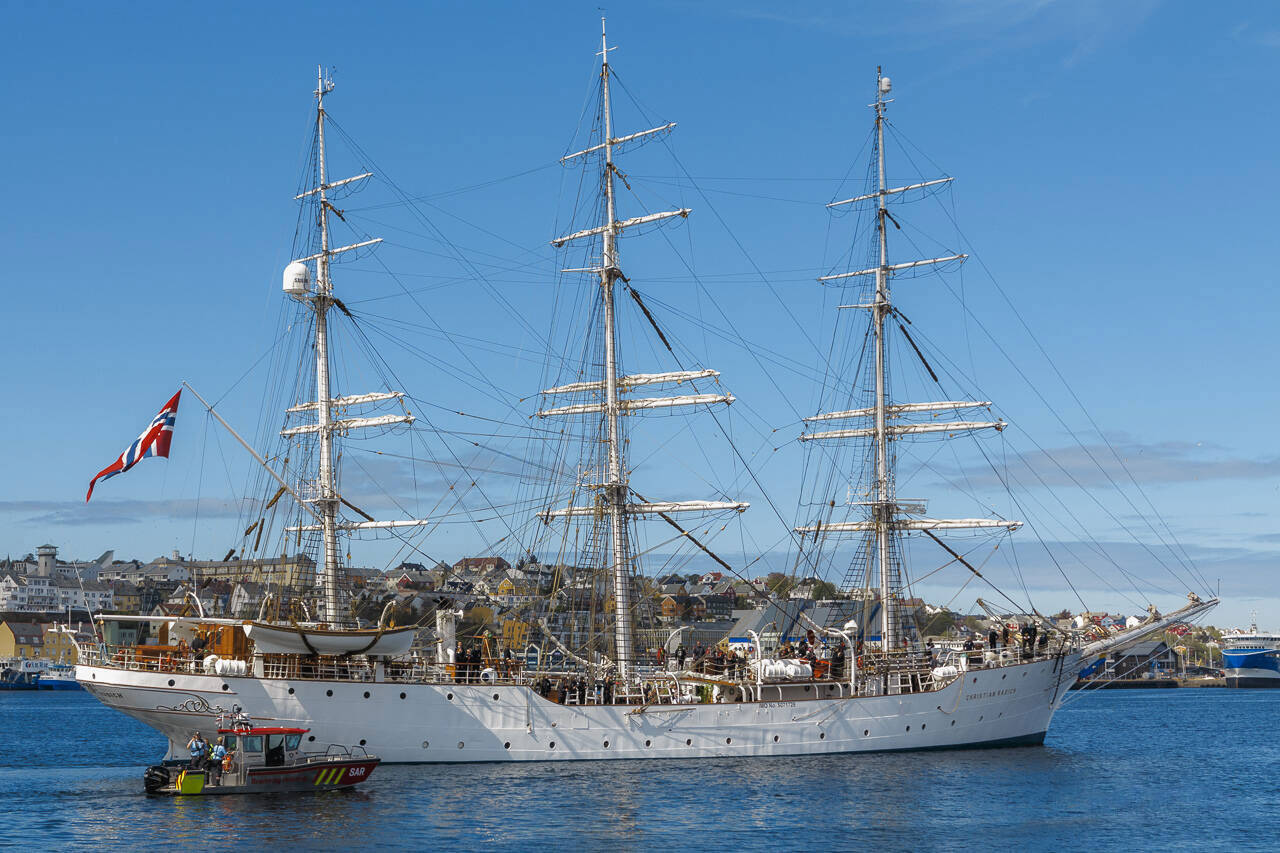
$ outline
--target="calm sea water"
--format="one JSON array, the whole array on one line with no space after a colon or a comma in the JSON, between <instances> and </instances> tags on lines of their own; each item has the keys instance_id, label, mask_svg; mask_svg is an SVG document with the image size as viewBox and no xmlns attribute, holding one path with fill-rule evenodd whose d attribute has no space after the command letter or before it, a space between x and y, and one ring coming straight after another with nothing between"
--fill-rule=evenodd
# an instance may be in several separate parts
<instances>
[{"instance_id":1,"label":"calm sea water","mask_svg":"<svg viewBox=\"0 0 1280 853\"><path fill-rule=\"evenodd\" d=\"M358 790L340 793L196 799L148 798L141 793L141 770L163 753L163 742L154 732L81 693L0 692L0 844L33 848L165 848L388 849L513 847L539 849L1008 850L1280 849L1279 691L1184 689L1094 692L1060 711L1044 747L785 759L574 763L557 765L387 766Z\"/></svg>"}]
</instances>

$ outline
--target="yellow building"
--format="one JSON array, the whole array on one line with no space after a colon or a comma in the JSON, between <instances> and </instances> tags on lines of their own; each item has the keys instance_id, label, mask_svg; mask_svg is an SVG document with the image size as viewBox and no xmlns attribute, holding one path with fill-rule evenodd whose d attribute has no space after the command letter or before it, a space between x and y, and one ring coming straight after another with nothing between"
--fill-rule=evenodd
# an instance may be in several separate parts
<instances>
[{"instance_id":1,"label":"yellow building","mask_svg":"<svg viewBox=\"0 0 1280 853\"><path fill-rule=\"evenodd\" d=\"M528 640L530 629L529 623L517 620L504 620L502 624L502 634L503 644L505 648L518 652L524 648Z\"/></svg>"},{"instance_id":2,"label":"yellow building","mask_svg":"<svg viewBox=\"0 0 1280 853\"><path fill-rule=\"evenodd\" d=\"M35 658L43 656L43 633L41 626L31 623L0 621L0 658Z\"/></svg>"},{"instance_id":3,"label":"yellow building","mask_svg":"<svg viewBox=\"0 0 1280 853\"><path fill-rule=\"evenodd\" d=\"M39 626L43 632L43 648L39 656L46 659L67 664L74 664L78 662L78 654L73 640L74 630L61 625L51 623Z\"/></svg>"},{"instance_id":4,"label":"yellow building","mask_svg":"<svg viewBox=\"0 0 1280 853\"><path fill-rule=\"evenodd\" d=\"M123 581L112 584L114 609L117 613L136 614L141 612L142 604L141 590L135 585Z\"/></svg>"}]
</instances>

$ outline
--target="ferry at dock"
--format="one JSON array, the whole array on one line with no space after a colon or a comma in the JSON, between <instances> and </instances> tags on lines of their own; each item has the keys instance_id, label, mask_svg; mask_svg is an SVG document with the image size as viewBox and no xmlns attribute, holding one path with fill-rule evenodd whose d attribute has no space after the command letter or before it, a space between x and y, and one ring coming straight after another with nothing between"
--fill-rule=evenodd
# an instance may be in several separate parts
<instances>
[{"instance_id":1,"label":"ferry at dock","mask_svg":"<svg viewBox=\"0 0 1280 853\"><path fill-rule=\"evenodd\" d=\"M1222 640L1223 663L1227 688L1280 688L1280 634L1269 632L1259 632L1255 620L1248 631L1238 630L1224 633Z\"/></svg>"}]
</instances>

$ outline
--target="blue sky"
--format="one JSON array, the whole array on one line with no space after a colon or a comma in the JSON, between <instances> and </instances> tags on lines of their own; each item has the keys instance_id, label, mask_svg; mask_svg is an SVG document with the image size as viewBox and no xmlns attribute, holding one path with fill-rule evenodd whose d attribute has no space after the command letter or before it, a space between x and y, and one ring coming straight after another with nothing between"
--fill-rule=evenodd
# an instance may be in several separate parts
<instances>
[{"instance_id":1,"label":"blue sky","mask_svg":"<svg viewBox=\"0 0 1280 853\"><path fill-rule=\"evenodd\" d=\"M790 434L818 399L812 381L835 300L812 281L838 262L848 223L823 210L860 170L877 63L896 81L891 116L913 159L891 160L890 180L956 175L946 200L960 225L918 216L922 246L959 246L979 255L998 287L971 261L962 275L966 303L1029 378L1026 384L932 278L900 283L900 304L928 340L960 359L1015 426L1005 454L1049 452L1084 485L1108 491L1065 427L1101 454L1100 429L1225 601L1215 623L1280 620L1278 403L1273 208L1280 189L1274 85L1280 71L1280 16L1269 4L978 2L802 5L794 12L769 3L630 3L608 10L614 65L635 103L619 101L619 128L639 129L646 118L680 121L670 143L678 162L648 147L628 163L639 201L693 206L691 222L668 233L676 260L636 247L636 284L693 352L718 369L743 404L744 446L759 449L767 423ZM485 272L481 283L454 259L412 251L406 235L382 257L408 283L421 278L433 323L503 345L475 357L513 394L540 381L535 339L496 300L498 294L539 328L546 324L557 259L545 243L571 220L572 182L554 161L569 149L593 76L600 4L349 4L177 6L6 3L10 46L0 58L6 112L3 224L8 302L2 348L10 413L0 428L12 453L0 490L4 550L20 555L49 540L73 557L222 551L235 514L217 507L242 491L247 469L234 448L184 399L172 460L148 462L100 487L90 508L81 502L88 479L117 455L184 378L219 400L232 423L259 430L263 368L251 369L279 330L279 272L289 260L317 62L337 67L331 113L407 194L428 196L430 221ZM1122 563L1178 592L1125 531L1138 524L1122 496L1107 496L1109 513L1068 481L1062 498ZM403 374L452 409L485 411L495 400L420 363ZM763 344L808 370L764 372L736 346L678 318L676 307ZM794 443L761 464L760 480L787 514L796 500ZM352 228L391 237L414 227L370 188ZM1078 606L1028 550L1026 572L1041 609ZM761 512L734 557L776 544L781 527ZM456 558L483 541L456 527L430 546L432 556ZM1099 581L1089 604L1133 610ZM937 495L937 478L916 481L949 511L965 505ZM396 296L398 287L374 280L363 299ZM1041 410L1032 386L1059 407L1063 421ZM1028 336L1000 294L1005 292L1035 335ZM1040 345L1071 384L1063 388ZM391 558L375 546L367 563Z\"/></svg>"}]
</instances>

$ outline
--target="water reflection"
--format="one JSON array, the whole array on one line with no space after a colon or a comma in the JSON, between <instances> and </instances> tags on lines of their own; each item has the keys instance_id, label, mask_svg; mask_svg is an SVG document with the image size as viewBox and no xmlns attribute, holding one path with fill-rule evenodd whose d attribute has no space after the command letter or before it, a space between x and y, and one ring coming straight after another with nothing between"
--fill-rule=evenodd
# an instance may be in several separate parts
<instances>
[{"instance_id":1,"label":"water reflection","mask_svg":"<svg viewBox=\"0 0 1280 853\"><path fill-rule=\"evenodd\" d=\"M34 700L0 694L0 800L6 807L0 842L42 847L163 845L272 848L458 847L517 846L535 849L661 848L828 849L868 845L887 850L990 847L1061 849L1078 845L1082 838L1106 838L1105 847L1199 846L1214 838L1239 850L1280 833L1272 769L1280 751L1269 737L1243 737L1243 733L1270 732L1280 720L1280 692L1185 690L1117 693L1092 697L1060 713L1047 746L1013 749L740 760L563 763L525 765L385 766L357 791L318 794L152 799L141 794L141 769L163 752L163 741L148 729L82 695Z\"/></svg>"}]
</instances>

